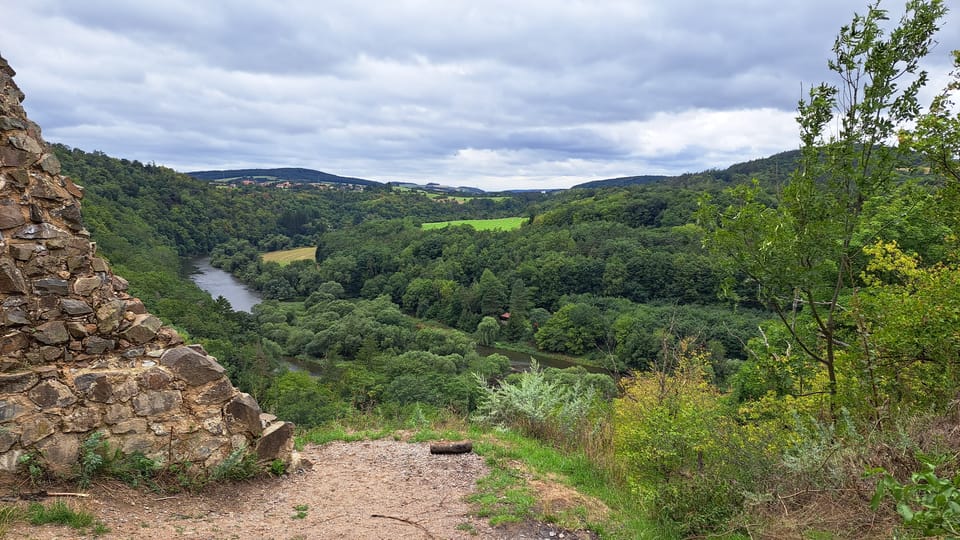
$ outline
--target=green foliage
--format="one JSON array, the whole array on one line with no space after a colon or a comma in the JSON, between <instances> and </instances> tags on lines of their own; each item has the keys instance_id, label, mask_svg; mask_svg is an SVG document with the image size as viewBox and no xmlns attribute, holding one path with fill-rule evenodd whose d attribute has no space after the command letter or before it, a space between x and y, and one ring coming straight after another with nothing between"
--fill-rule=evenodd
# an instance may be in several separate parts
<instances>
[{"instance_id":1,"label":"green foliage","mask_svg":"<svg viewBox=\"0 0 960 540\"><path fill-rule=\"evenodd\" d=\"M780 424L738 423L725 407L718 390L709 384L707 352L696 346L694 341L685 338L672 350L669 364L649 373L635 373L633 378L623 383L624 395L616 400L614 407L614 442L617 453L638 496L656 511L656 518L688 534L700 534L717 529L740 510L745 492L757 489L759 482L774 470L774 465L788 442Z\"/></svg>"},{"instance_id":2,"label":"green foliage","mask_svg":"<svg viewBox=\"0 0 960 540\"><path fill-rule=\"evenodd\" d=\"M519 217L504 218L480 220L462 220L424 223L420 225L423 230L428 230L459 226L469 226L478 231L495 230L511 230L520 228L525 222L527 218Z\"/></svg>"},{"instance_id":3,"label":"green foliage","mask_svg":"<svg viewBox=\"0 0 960 540\"><path fill-rule=\"evenodd\" d=\"M488 519L491 526L522 522L531 517L536 499L522 481L522 477L514 470L501 466L494 465L490 474L477 480L477 492L467 497L467 501L477 506L476 515Z\"/></svg>"},{"instance_id":4,"label":"green foliage","mask_svg":"<svg viewBox=\"0 0 960 540\"><path fill-rule=\"evenodd\" d=\"M824 370L831 409L836 411L840 383L838 351L848 342L839 321L849 309L863 266L862 247L871 227L870 201L890 199L896 191L898 167L908 166L896 148L885 146L899 128L918 117L917 93L928 79L918 64L927 53L945 9L941 0L909 1L906 13L888 34L884 26L888 14L875 4L841 29L833 48L835 56L827 65L841 79L838 87L825 83L811 88L808 98L800 102L798 119L803 147L798 166L775 205L765 203L759 185L734 187L730 194L734 201L723 210L704 199L699 220L708 230L707 242L734 277L745 277L755 289L759 301L772 308L791 334L792 343L816 366ZM867 339L863 329L852 339Z\"/></svg>"},{"instance_id":5,"label":"green foliage","mask_svg":"<svg viewBox=\"0 0 960 540\"><path fill-rule=\"evenodd\" d=\"M301 504L293 506L295 513L292 517L292 519L305 519L307 516L307 511L309 510L309 506L305 504Z\"/></svg>"},{"instance_id":6,"label":"green foliage","mask_svg":"<svg viewBox=\"0 0 960 540\"><path fill-rule=\"evenodd\" d=\"M498 337L500 330L500 323L494 317L486 316L481 321L477 327L476 333L477 343L483 346L492 346Z\"/></svg>"},{"instance_id":7,"label":"green foliage","mask_svg":"<svg viewBox=\"0 0 960 540\"><path fill-rule=\"evenodd\" d=\"M917 531L924 536L944 535L950 537L960 536L960 473L950 478L942 478L936 473L937 461L921 458L923 469L912 474L908 482L902 483L882 469L871 471L871 474L880 476L875 493L871 501L871 507L876 511L887 496L892 499L905 527Z\"/></svg>"},{"instance_id":8,"label":"green foliage","mask_svg":"<svg viewBox=\"0 0 960 540\"><path fill-rule=\"evenodd\" d=\"M286 473L287 464L281 459L275 459L270 462L268 469L270 473L275 476L281 476Z\"/></svg>"},{"instance_id":9,"label":"green foliage","mask_svg":"<svg viewBox=\"0 0 960 540\"><path fill-rule=\"evenodd\" d=\"M333 392L308 373L301 371L290 371L273 378L273 382L264 395L264 406L280 417L303 427L317 426L334 419L344 414L344 405Z\"/></svg>"},{"instance_id":10,"label":"green foliage","mask_svg":"<svg viewBox=\"0 0 960 540\"><path fill-rule=\"evenodd\" d=\"M71 508L63 501L55 501L46 506L40 503L34 503L30 504L27 510L28 520L32 525L42 525L49 524L66 525L79 530L89 527L94 524L94 516L86 512L78 511Z\"/></svg>"},{"instance_id":11,"label":"green foliage","mask_svg":"<svg viewBox=\"0 0 960 540\"><path fill-rule=\"evenodd\" d=\"M78 485L82 488L88 488L94 475L98 473L103 467L105 462L104 454L110 450L108 444L104 438L104 433L99 431L92 434L85 439L81 445L80 451Z\"/></svg>"},{"instance_id":12,"label":"green foliage","mask_svg":"<svg viewBox=\"0 0 960 540\"><path fill-rule=\"evenodd\" d=\"M595 306L579 303L571 303L563 306L540 327L535 336L538 347L543 350L568 353L577 355L594 350L606 334L606 328L600 312Z\"/></svg>"},{"instance_id":13,"label":"green foliage","mask_svg":"<svg viewBox=\"0 0 960 540\"><path fill-rule=\"evenodd\" d=\"M526 434L560 444L575 444L580 438L588 438L599 429L598 417L603 409L596 387L584 383L581 377L577 377L572 384L559 378L548 378L533 360L530 370L517 375L513 380L502 381L497 387L486 387L486 381L478 376L478 383L482 384L483 394L474 417L478 420L512 427Z\"/></svg>"},{"instance_id":14,"label":"green foliage","mask_svg":"<svg viewBox=\"0 0 960 540\"><path fill-rule=\"evenodd\" d=\"M223 460L216 465L210 472L209 478L213 481L230 480L235 481L248 479L253 477L260 473L261 469L257 462L256 453L249 451L245 446L234 450Z\"/></svg>"},{"instance_id":15,"label":"green foliage","mask_svg":"<svg viewBox=\"0 0 960 540\"><path fill-rule=\"evenodd\" d=\"M21 470L25 469L29 476L31 484L35 486L40 484L46 477L47 473L40 461L40 456L36 453L28 452L21 455L17 460L17 467Z\"/></svg>"}]
</instances>

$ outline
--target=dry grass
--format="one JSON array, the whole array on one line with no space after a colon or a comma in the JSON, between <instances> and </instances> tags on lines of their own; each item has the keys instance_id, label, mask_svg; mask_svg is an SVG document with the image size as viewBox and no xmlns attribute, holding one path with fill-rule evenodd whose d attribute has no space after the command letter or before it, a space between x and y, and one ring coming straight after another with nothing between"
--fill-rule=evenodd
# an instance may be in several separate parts
<instances>
[{"instance_id":1,"label":"dry grass","mask_svg":"<svg viewBox=\"0 0 960 540\"><path fill-rule=\"evenodd\" d=\"M278 263L282 266L295 261L306 260L315 260L316 246L312 247L306 247L287 250L277 251L267 253L262 256L264 262L274 262Z\"/></svg>"}]
</instances>

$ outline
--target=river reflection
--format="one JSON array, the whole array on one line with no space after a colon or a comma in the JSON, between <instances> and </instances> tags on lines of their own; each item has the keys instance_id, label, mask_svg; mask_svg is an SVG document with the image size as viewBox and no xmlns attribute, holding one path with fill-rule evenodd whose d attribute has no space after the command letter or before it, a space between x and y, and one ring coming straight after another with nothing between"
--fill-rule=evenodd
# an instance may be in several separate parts
<instances>
[{"instance_id":1,"label":"river reflection","mask_svg":"<svg viewBox=\"0 0 960 540\"><path fill-rule=\"evenodd\" d=\"M262 298L229 273L210 265L209 256L187 260L185 270L190 279L214 298L221 296L227 300L235 311L242 311L250 313L253 306L261 302Z\"/></svg>"}]
</instances>

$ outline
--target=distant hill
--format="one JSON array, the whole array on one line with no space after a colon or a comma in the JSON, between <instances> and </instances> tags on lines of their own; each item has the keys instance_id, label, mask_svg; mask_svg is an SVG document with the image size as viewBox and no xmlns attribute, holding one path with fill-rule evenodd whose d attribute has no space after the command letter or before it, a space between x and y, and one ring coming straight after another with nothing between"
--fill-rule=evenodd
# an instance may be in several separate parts
<instances>
[{"instance_id":1,"label":"distant hill","mask_svg":"<svg viewBox=\"0 0 960 540\"><path fill-rule=\"evenodd\" d=\"M247 179L259 183L276 182L341 184L372 187L389 185L438 193L476 195L485 195L485 191L478 188L462 186L455 187L431 182L424 184L408 182L394 182L384 183L360 178L344 177L308 168L275 168L271 169L246 169L193 171L186 174L199 180L221 183L237 183ZM795 169L800 152L795 150L778 153L768 157L735 164L725 169L712 169L696 173L686 173L674 176L660 175L639 175L589 181L576 185L571 189L590 188L619 187L664 182L673 182L682 185L710 179L725 183L730 183L754 177L772 181L782 181ZM556 189L517 189L505 191L516 193L548 191L560 191Z\"/></svg>"},{"instance_id":2,"label":"distant hill","mask_svg":"<svg viewBox=\"0 0 960 540\"><path fill-rule=\"evenodd\" d=\"M637 176L621 177L609 179L598 180L587 182L573 186L575 188L589 188L612 187L619 187L657 182L674 177L662 175L643 175Z\"/></svg>"},{"instance_id":3,"label":"distant hill","mask_svg":"<svg viewBox=\"0 0 960 540\"><path fill-rule=\"evenodd\" d=\"M187 172L186 174L199 180L215 182L227 182L232 180L251 179L259 182L276 181L283 181L307 183L327 183L348 184L368 186L382 186L382 182L357 178L339 176L324 172L305 168L274 168L272 169L245 169L201 171Z\"/></svg>"},{"instance_id":4,"label":"distant hill","mask_svg":"<svg viewBox=\"0 0 960 540\"><path fill-rule=\"evenodd\" d=\"M579 188L619 187L658 182L676 182L683 183L699 177L711 177L718 181L727 183L743 179L747 177L760 177L772 180L783 180L795 169L800 153L797 149L776 154L771 156L732 165L725 169L712 169L696 173L688 173L674 176L652 175L633 176L591 181L573 186L574 189Z\"/></svg>"}]
</instances>

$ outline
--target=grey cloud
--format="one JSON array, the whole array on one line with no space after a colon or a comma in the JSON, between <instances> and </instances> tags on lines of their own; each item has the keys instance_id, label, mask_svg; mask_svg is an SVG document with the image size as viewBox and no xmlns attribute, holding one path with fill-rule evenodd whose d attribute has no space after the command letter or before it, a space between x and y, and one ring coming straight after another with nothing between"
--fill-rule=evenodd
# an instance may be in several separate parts
<instances>
[{"instance_id":1,"label":"grey cloud","mask_svg":"<svg viewBox=\"0 0 960 540\"><path fill-rule=\"evenodd\" d=\"M27 111L44 126L47 137L86 149L184 168L235 166L310 166L341 174L388 178L409 175L451 183L457 178L516 177L516 169L530 170L530 182L542 182L551 176L600 171L621 175L674 172L719 165L761 149L784 150L781 138L713 148L699 142L662 149L652 156L611 133L624 125L696 111L793 110L803 87L829 77L825 65L836 30L865 5L864 0L823 0L771 2L765 0L709 1L696 0L557 2L551 0L378 2L371 0L199 2L184 0L130 2L42 0L11 5L7 15L15 22L0 35L0 50L21 74L18 81L28 93ZM934 62L945 71L947 50L960 47L957 31L948 20ZM491 162L473 163L458 153L465 150L491 151ZM685 122L675 129L695 129L695 123Z\"/></svg>"}]
</instances>

